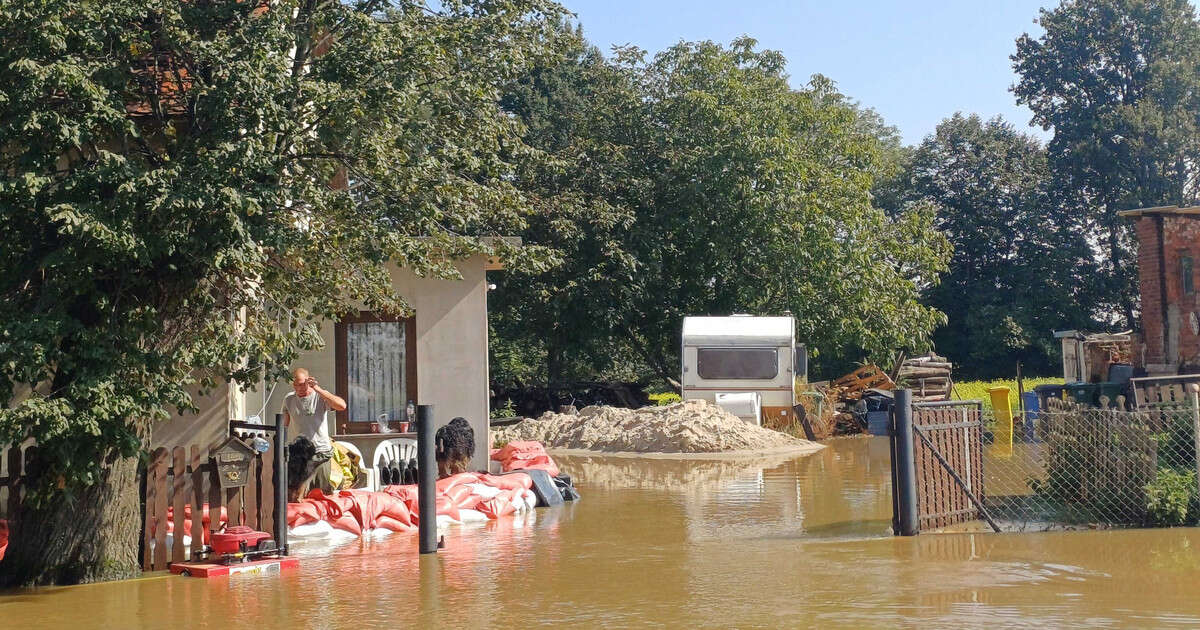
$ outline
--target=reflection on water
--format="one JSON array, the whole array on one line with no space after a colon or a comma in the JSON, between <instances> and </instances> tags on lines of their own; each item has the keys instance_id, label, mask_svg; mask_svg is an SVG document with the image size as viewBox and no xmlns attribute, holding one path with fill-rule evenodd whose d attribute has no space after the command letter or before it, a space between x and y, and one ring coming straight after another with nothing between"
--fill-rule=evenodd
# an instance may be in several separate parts
<instances>
[{"instance_id":1,"label":"reflection on water","mask_svg":"<svg viewBox=\"0 0 1200 630\"><path fill-rule=\"evenodd\" d=\"M301 570L273 576L242 576L208 581L171 577L0 596L0 616L6 627L227 628L250 621L261 628L599 626L873 627L907 625L935 627L1040 626L1162 627L1200 625L1200 602L1193 594L1200 575L1200 531L1188 529L1019 534L942 534L903 539L890 536L890 493L886 441L853 438L806 457L745 461L665 460L574 456L560 458L560 466L574 476L584 496L579 503L467 528L449 530L445 551L418 559L415 536L397 535L336 546L303 545Z\"/></svg>"}]
</instances>

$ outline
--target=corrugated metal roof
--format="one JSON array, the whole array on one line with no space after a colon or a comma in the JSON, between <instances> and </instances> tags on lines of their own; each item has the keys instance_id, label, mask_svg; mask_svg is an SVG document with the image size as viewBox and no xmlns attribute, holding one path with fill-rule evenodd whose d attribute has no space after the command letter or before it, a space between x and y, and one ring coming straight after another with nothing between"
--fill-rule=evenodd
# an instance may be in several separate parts
<instances>
[{"instance_id":1,"label":"corrugated metal roof","mask_svg":"<svg viewBox=\"0 0 1200 630\"><path fill-rule=\"evenodd\" d=\"M682 330L683 345L688 346L780 346L790 345L793 340L793 318L785 316L701 316L685 317Z\"/></svg>"}]
</instances>

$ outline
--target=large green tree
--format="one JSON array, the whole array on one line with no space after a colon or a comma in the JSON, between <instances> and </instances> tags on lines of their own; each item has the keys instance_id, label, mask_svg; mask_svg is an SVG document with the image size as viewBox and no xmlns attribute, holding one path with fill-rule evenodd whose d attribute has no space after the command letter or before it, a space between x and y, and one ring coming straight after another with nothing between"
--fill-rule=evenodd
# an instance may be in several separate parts
<instances>
[{"instance_id":1,"label":"large green tree","mask_svg":"<svg viewBox=\"0 0 1200 630\"><path fill-rule=\"evenodd\" d=\"M935 347L962 367L963 377L996 377L1012 374L1014 361L1021 361L1033 372L1050 373L1058 357L1051 330L1089 326L1095 266L1083 230L1084 220L1076 207L1056 193L1044 149L1037 139L1020 133L999 117L985 122L977 116L956 115L943 121L913 152L897 186L902 202L923 201L938 206L936 227L948 237L955 251L941 284L928 291L928 303L947 314L948 322L934 333Z\"/></svg>"},{"instance_id":2,"label":"large green tree","mask_svg":"<svg viewBox=\"0 0 1200 630\"><path fill-rule=\"evenodd\" d=\"M559 383L592 375L620 376L617 366L628 365L629 352L614 340L622 306L630 302L637 266L626 245L634 217L628 198L639 186L634 149L626 140L634 135L640 122L638 94L629 75L605 61L599 51L586 42L579 27L564 25L558 35L567 55L537 66L506 90L502 105L523 123L525 142L541 151L544 159L523 161L519 182L533 199L553 199L556 203L539 206L522 234L525 240L551 248L559 264L546 271L501 274L498 291L492 293L493 371L501 381ZM623 370L625 377L637 370Z\"/></svg>"},{"instance_id":3,"label":"large green tree","mask_svg":"<svg viewBox=\"0 0 1200 630\"><path fill-rule=\"evenodd\" d=\"M315 320L337 316L354 303L397 313L408 308L390 289L385 266L392 262L423 274L453 277L452 259L487 248L472 236L519 230L529 201L514 185L514 161L537 157L524 149L511 119L497 108L498 89L553 48L560 7L540 0L363 0L351 2L194 0L190 2L14 0L0 8L0 240L0 445L35 440L38 452L0 573L3 585L78 582L126 576L137 571L138 510L137 465L155 420L191 406L189 391L232 379L250 384L316 343ZM540 254L534 249L518 260L536 266Z\"/></svg>"},{"instance_id":4,"label":"large green tree","mask_svg":"<svg viewBox=\"0 0 1200 630\"><path fill-rule=\"evenodd\" d=\"M935 281L949 254L945 239L933 229L929 204L912 204L891 217L872 204L870 189L885 168L885 144L873 132L879 125L820 76L799 90L789 86L783 57L744 37L727 46L706 42L678 44L649 59L637 49L619 49L607 66L593 56L551 76L591 76L581 88L524 90L514 104L534 130L545 113L529 113L535 105L569 118L570 136L558 140L571 158L558 178L538 177L532 185L551 190L567 189L604 202L616 223L602 225L605 241L578 256L567 255L556 276L509 274L500 290L514 307L530 313L558 303L587 313L575 352L617 349L666 381L677 377L678 334L684 315L794 312L800 338L826 357L885 357L897 347L920 348L942 315L918 302L920 289ZM538 335L542 329L531 325L524 334Z\"/></svg>"},{"instance_id":5,"label":"large green tree","mask_svg":"<svg viewBox=\"0 0 1200 630\"><path fill-rule=\"evenodd\" d=\"M1019 101L1034 111L1034 122L1055 133L1047 149L1055 174L1077 202L1089 211L1087 227L1102 243L1105 306L1133 327L1137 293L1130 226L1115 213L1126 209L1195 202L1200 195L1200 31L1195 8L1188 0L1066 0L1055 9L1042 11L1038 20L1045 32L1039 37L1022 35L1012 59L1020 79L1013 89Z\"/></svg>"}]
</instances>

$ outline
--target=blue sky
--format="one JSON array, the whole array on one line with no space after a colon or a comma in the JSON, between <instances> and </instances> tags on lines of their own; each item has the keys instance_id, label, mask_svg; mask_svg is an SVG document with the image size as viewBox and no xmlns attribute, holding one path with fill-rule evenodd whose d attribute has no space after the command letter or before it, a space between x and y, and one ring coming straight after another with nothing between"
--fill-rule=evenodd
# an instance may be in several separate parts
<instances>
[{"instance_id":1,"label":"blue sky","mask_svg":"<svg viewBox=\"0 0 1200 630\"><path fill-rule=\"evenodd\" d=\"M999 114L1019 128L1046 139L1047 135L1038 128L1027 128L1031 115L1027 108L1017 106L1009 88L1016 80L1009 57L1015 50L1015 39L1023 33L1041 34L1034 22L1040 7L1058 5L1044 0L931 0L789 1L744 0L740 2L705 0L560 0L578 16L589 39L607 53L612 45L633 44L654 53L681 40L712 40L726 43L743 34L756 38L761 47L779 50L787 57L793 86L800 86L815 72L834 79L843 93L880 112L887 122L899 128L906 144L916 143L934 130L938 122L958 111L990 117Z\"/></svg>"}]
</instances>

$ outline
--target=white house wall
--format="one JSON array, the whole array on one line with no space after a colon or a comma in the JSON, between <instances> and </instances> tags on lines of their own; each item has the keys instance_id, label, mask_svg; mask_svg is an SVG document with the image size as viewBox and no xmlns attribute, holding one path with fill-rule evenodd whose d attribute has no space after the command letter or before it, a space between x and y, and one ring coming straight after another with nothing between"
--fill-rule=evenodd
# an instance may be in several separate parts
<instances>
[{"instance_id":1,"label":"white house wall","mask_svg":"<svg viewBox=\"0 0 1200 630\"><path fill-rule=\"evenodd\" d=\"M435 419L439 427L458 415L468 419L475 431L476 448L471 467L482 470L487 468L489 392L488 363L486 258L478 256L460 262L457 266L463 276L462 282L421 278L406 270L393 268L391 273L396 291L408 300L416 312L417 404L434 404ZM323 349L303 354L293 367L304 367L326 388L344 397L346 392L336 392L334 322L323 322L320 333L325 342ZM272 393L272 383L260 384L255 391L231 395L232 399L243 400L244 415L252 416L262 412L264 422L273 423L275 414L280 411L284 397L292 390L287 380L276 383ZM217 422L218 430L223 431L229 405L214 402L198 419L191 416L199 425ZM332 436L335 432L335 419L331 413L329 431Z\"/></svg>"}]
</instances>

